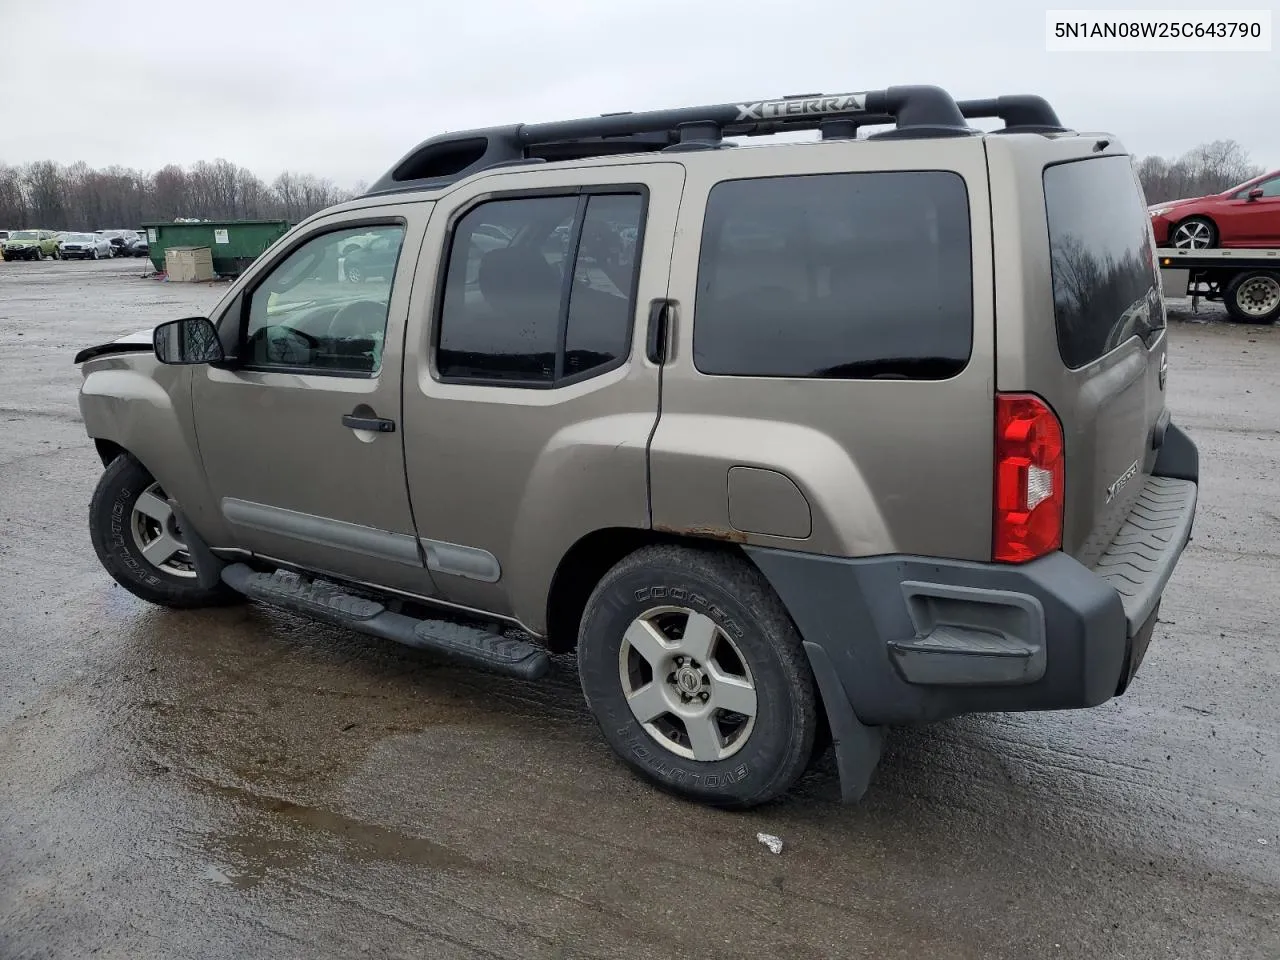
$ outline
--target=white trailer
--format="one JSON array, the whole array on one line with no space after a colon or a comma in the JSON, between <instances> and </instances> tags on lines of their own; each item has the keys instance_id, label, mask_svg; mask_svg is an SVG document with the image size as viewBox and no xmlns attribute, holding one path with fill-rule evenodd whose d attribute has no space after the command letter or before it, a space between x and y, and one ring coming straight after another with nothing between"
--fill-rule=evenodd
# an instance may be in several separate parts
<instances>
[{"instance_id":1,"label":"white trailer","mask_svg":"<svg viewBox=\"0 0 1280 960\"><path fill-rule=\"evenodd\" d=\"M1157 251L1165 297L1190 297L1222 302L1234 320L1244 323L1271 323L1280 318L1280 249L1200 249L1162 248Z\"/></svg>"}]
</instances>

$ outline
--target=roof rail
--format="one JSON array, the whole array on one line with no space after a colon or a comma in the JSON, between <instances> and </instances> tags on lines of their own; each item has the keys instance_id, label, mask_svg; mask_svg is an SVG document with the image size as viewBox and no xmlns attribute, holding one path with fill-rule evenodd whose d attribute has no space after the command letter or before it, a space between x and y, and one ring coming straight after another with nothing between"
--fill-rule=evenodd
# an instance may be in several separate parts
<instances>
[{"instance_id":1,"label":"roof rail","mask_svg":"<svg viewBox=\"0 0 1280 960\"><path fill-rule=\"evenodd\" d=\"M612 113L584 119L491 127L440 135L418 144L369 188L368 195L443 186L483 169L525 161L558 160L670 150L705 150L733 146L724 137L759 136L802 130L820 130L823 139L852 139L862 126L895 124L895 129L877 133L877 137L928 137L977 135L965 118L998 116L1010 127L1062 130L1051 107L1040 97L1020 96L968 101L959 104L944 90L935 86L895 86L882 90L834 95L808 94L771 99L653 111Z\"/></svg>"},{"instance_id":2,"label":"roof rail","mask_svg":"<svg viewBox=\"0 0 1280 960\"><path fill-rule=\"evenodd\" d=\"M1001 132L1026 132L1055 133L1066 132L1053 108L1044 98L1033 95L1006 95L993 98L961 101L957 104L966 119L997 118L1004 122L1005 128Z\"/></svg>"}]
</instances>

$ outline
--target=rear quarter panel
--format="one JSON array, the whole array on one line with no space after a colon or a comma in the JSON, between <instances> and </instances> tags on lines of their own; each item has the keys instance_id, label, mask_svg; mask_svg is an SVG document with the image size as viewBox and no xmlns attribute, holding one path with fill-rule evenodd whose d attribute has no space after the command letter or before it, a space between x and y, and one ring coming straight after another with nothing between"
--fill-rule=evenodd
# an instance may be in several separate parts
<instances>
[{"instance_id":1,"label":"rear quarter panel","mask_svg":"<svg viewBox=\"0 0 1280 960\"><path fill-rule=\"evenodd\" d=\"M673 261L671 295L677 302L674 349L664 373L662 414L651 446L651 490L655 528L786 549L855 557L899 552L966 559L991 558L993 334L992 269L987 170L980 137L929 141L840 141L684 155L687 178ZM776 378L702 375L693 359L698 261L708 194L720 180L784 175L915 170L956 172L965 182L971 226L973 326L969 364L953 378L939 381ZM779 472L796 484L809 506L812 520L808 537L784 537L734 529L729 513L728 473L738 465Z\"/></svg>"}]
</instances>

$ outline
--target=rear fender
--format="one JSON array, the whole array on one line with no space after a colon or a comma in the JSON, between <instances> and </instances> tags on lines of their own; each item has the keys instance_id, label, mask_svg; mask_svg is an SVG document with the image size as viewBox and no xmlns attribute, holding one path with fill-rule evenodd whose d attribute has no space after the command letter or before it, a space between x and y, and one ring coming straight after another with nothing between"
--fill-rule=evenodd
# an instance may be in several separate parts
<instances>
[{"instance_id":1,"label":"rear fender","mask_svg":"<svg viewBox=\"0 0 1280 960\"><path fill-rule=\"evenodd\" d=\"M653 527L659 531L841 556L864 556L890 552L896 548L891 531L860 466L833 436L805 425L752 418L696 416L665 413L651 447Z\"/></svg>"}]
</instances>

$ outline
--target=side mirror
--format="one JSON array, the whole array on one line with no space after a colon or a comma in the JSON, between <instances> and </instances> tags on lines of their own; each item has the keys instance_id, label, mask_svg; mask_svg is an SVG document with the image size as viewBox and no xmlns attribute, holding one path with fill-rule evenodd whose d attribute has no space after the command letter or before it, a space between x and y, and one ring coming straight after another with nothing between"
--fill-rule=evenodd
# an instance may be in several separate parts
<instances>
[{"instance_id":1,"label":"side mirror","mask_svg":"<svg viewBox=\"0 0 1280 960\"><path fill-rule=\"evenodd\" d=\"M1247 199L1250 201L1256 200L1264 195L1264 190L1261 188L1252 188L1247 195Z\"/></svg>"},{"instance_id":2,"label":"side mirror","mask_svg":"<svg viewBox=\"0 0 1280 960\"><path fill-rule=\"evenodd\" d=\"M156 357L161 363L182 365L221 362L224 358L224 352L215 326L206 317L191 317L164 323L156 327L153 334L153 346Z\"/></svg>"}]
</instances>

